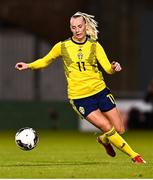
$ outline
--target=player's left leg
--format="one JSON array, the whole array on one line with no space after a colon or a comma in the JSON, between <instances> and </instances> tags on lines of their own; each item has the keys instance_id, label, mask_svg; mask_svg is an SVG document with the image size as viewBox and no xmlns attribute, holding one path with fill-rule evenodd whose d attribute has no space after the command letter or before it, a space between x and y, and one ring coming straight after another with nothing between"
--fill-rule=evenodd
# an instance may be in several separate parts
<instances>
[{"instance_id":1,"label":"player's left leg","mask_svg":"<svg viewBox=\"0 0 153 180\"><path fill-rule=\"evenodd\" d=\"M140 155L134 151L133 150L123 138L116 132L114 128L112 128L112 130L107 133L105 133L110 142L120 150L131 157L132 161L137 164L146 163Z\"/></svg>"},{"instance_id":2,"label":"player's left leg","mask_svg":"<svg viewBox=\"0 0 153 180\"><path fill-rule=\"evenodd\" d=\"M124 125L119 113L118 112L117 108L116 107L114 108L104 113L103 113L107 118L112 123L114 127L114 131L112 128L112 131L104 134L109 140L109 141L119 149L125 153L130 156L135 163L145 163L145 162L141 157L139 154L134 151L133 150L128 144L117 132L122 133L124 132Z\"/></svg>"}]
</instances>

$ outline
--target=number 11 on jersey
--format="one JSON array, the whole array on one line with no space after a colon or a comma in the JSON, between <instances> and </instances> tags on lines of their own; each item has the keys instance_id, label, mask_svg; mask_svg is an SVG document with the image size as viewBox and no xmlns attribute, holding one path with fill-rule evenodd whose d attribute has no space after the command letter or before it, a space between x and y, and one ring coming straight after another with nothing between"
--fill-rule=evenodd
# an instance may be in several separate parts
<instances>
[{"instance_id":1,"label":"number 11 on jersey","mask_svg":"<svg viewBox=\"0 0 153 180\"><path fill-rule=\"evenodd\" d=\"M86 70L85 66L85 62L77 62L79 70L80 71L85 71Z\"/></svg>"}]
</instances>

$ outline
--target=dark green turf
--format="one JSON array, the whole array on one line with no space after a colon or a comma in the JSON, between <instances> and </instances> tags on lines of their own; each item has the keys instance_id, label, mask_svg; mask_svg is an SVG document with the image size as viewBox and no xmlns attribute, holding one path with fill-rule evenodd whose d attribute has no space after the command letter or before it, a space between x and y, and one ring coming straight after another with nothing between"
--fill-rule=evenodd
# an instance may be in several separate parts
<instances>
[{"instance_id":1,"label":"dark green turf","mask_svg":"<svg viewBox=\"0 0 153 180\"><path fill-rule=\"evenodd\" d=\"M142 154L147 163L143 165L137 165L133 164L128 156L124 154L117 150L117 156L114 158L107 156L104 150L96 141L96 137L94 133L65 132L57 131L39 131L39 136L40 140L38 146L34 150L27 152L21 150L16 146L14 142L14 138L15 132L0 132L0 178L153 178L153 145L152 141L153 137L153 132L149 131L130 131L125 134L124 137L135 150Z\"/></svg>"}]
</instances>

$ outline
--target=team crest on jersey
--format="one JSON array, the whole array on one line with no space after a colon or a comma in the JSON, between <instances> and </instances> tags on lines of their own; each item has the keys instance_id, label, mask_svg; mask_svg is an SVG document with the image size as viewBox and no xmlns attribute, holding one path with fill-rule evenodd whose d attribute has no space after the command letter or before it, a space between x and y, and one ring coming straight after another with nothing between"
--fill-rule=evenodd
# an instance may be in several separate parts
<instances>
[{"instance_id":1,"label":"team crest on jersey","mask_svg":"<svg viewBox=\"0 0 153 180\"><path fill-rule=\"evenodd\" d=\"M85 114L85 110L83 106L82 108L80 105L79 110L79 111L81 114Z\"/></svg>"},{"instance_id":2,"label":"team crest on jersey","mask_svg":"<svg viewBox=\"0 0 153 180\"><path fill-rule=\"evenodd\" d=\"M77 55L79 60L83 59L83 54L82 53L78 53Z\"/></svg>"},{"instance_id":3,"label":"team crest on jersey","mask_svg":"<svg viewBox=\"0 0 153 180\"><path fill-rule=\"evenodd\" d=\"M83 54L81 49L77 50L79 51L77 55L79 60L83 59Z\"/></svg>"}]
</instances>

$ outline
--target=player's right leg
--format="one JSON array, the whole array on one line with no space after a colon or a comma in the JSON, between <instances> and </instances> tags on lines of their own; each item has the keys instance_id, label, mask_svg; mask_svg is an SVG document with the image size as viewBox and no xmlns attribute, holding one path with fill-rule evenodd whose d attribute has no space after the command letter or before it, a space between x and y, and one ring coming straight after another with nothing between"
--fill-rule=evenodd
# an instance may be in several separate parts
<instances>
[{"instance_id":1,"label":"player's right leg","mask_svg":"<svg viewBox=\"0 0 153 180\"><path fill-rule=\"evenodd\" d=\"M87 120L95 126L104 132L104 133L109 131L112 127L111 123L108 120L101 112L98 108L98 104L95 100L95 95L93 96L76 100L70 100L70 102L74 110L82 117ZM102 145L103 145L107 153L108 154L113 157L115 156L115 151L114 151L112 146L109 142L109 141L105 134L99 137L98 137L97 141Z\"/></svg>"},{"instance_id":2,"label":"player's right leg","mask_svg":"<svg viewBox=\"0 0 153 180\"><path fill-rule=\"evenodd\" d=\"M112 126L105 116L103 115L99 109L98 109L94 111L89 114L86 118L86 120L87 120L95 126L100 129L104 132L104 134L98 137L97 140L99 144L103 145L103 146L105 149L108 155L112 157L115 157L116 154L111 144L110 143L109 139L106 137L105 132L109 132L112 127Z\"/></svg>"},{"instance_id":3,"label":"player's right leg","mask_svg":"<svg viewBox=\"0 0 153 180\"><path fill-rule=\"evenodd\" d=\"M110 157L115 157L116 155L116 154L111 144L110 145L109 139L107 143L102 141L101 138L101 136L98 136L97 138L97 142L102 145L103 145L108 155L112 156Z\"/></svg>"}]
</instances>

